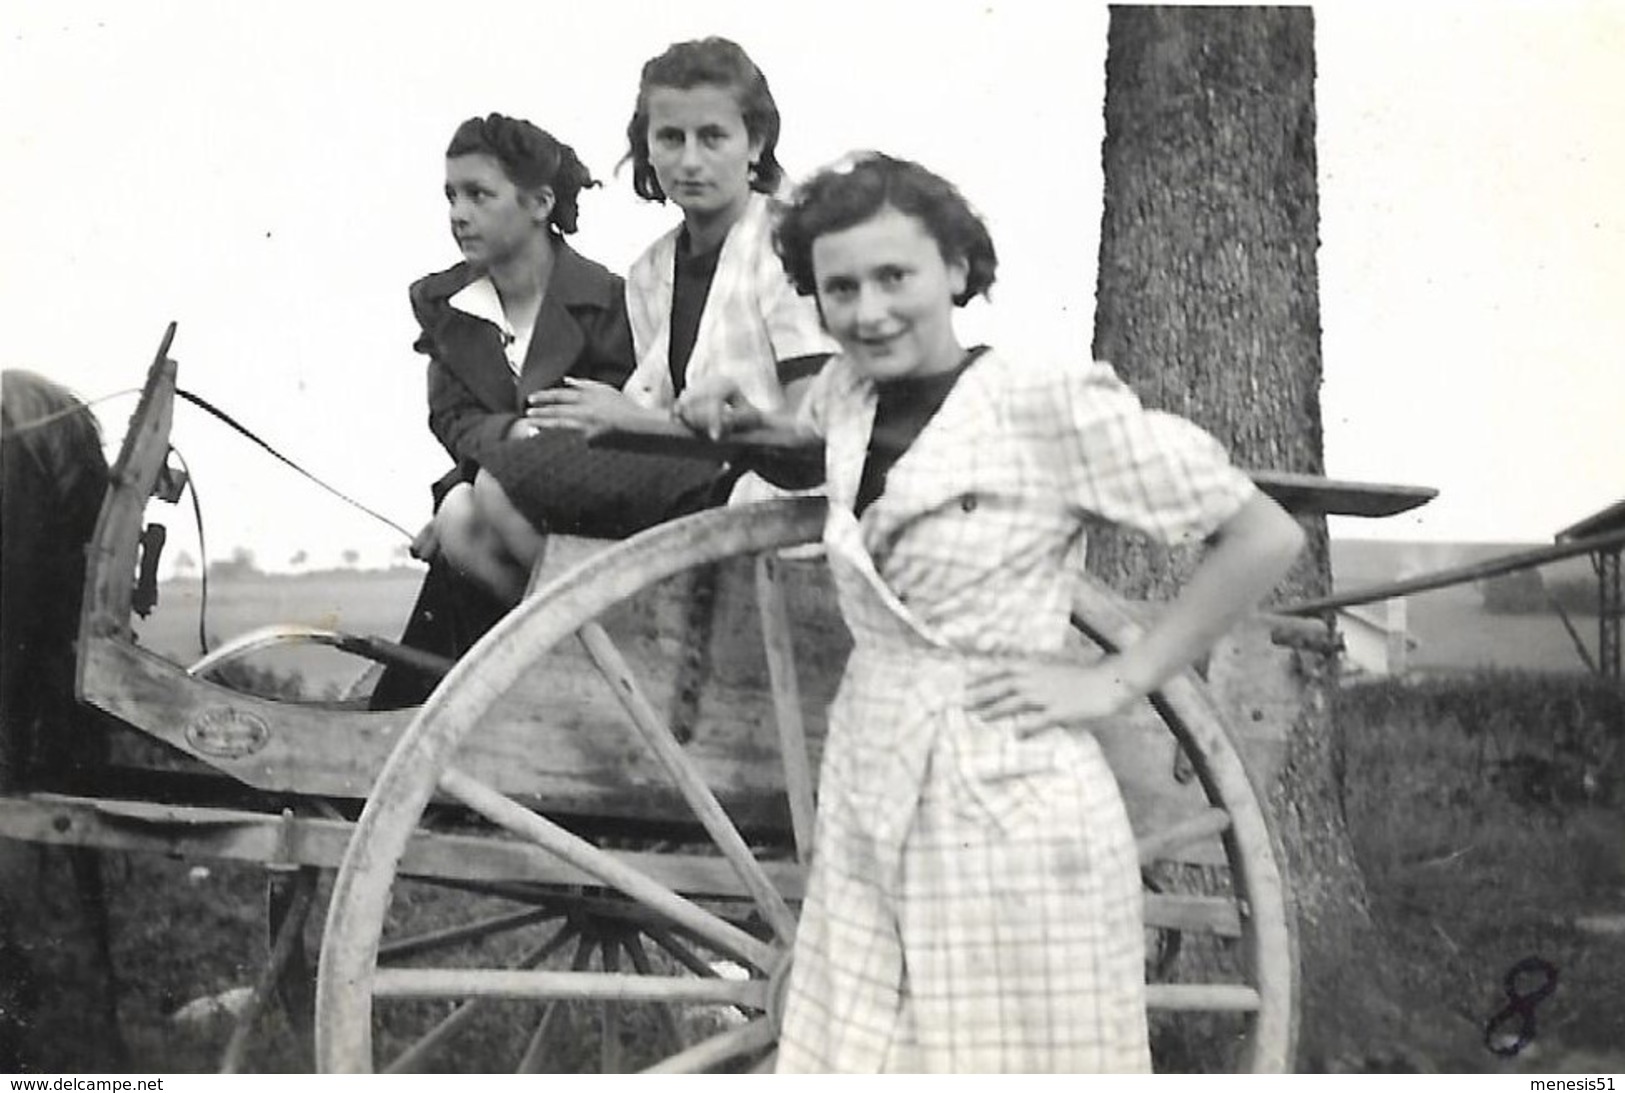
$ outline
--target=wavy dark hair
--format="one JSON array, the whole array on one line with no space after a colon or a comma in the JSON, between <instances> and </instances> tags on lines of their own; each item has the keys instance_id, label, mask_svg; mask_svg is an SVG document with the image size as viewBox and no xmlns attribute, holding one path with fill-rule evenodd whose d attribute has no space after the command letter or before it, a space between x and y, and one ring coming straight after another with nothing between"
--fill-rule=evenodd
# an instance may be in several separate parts
<instances>
[{"instance_id":1,"label":"wavy dark hair","mask_svg":"<svg viewBox=\"0 0 1625 1093\"><path fill-rule=\"evenodd\" d=\"M648 100L653 89L661 87L687 90L701 85L729 89L735 95L749 138L760 142L762 150L751 171L750 188L769 195L777 191L785 173L775 154L780 132L780 116L766 77L741 47L729 39L714 37L676 43L643 66L634 112L627 126L628 152L621 162L632 161L634 191L642 198L663 203L666 197L650 161L648 138L649 112Z\"/></svg>"},{"instance_id":2,"label":"wavy dark hair","mask_svg":"<svg viewBox=\"0 0 1625 1093\"><path fill-rule=\"evenodd\" d=\"M489 155L500 163L510 182L525 191L550 186L554 195L554 205L550 220L555 229L562 234L573 234L577 229L579 191L599 185L571 147L529 121L492 113L486 116L470 118L459 125L446 150L446 158L475 154Z\"/></svg>"},{"instance_id":3,"label":"wavy dark hair","mask_svg":"<svg viewBox=\"0 0 1625 1093\"><path fill-rule=\"evenodd\" d=\"M953 184L916 163L878 153L855 153L822 169L796 189L773 230L774 246L798 294L814 296L817 288L811 253L816 238L863 223L887 207L918 219L935 240L945 261L964 261L968 270L965 289L954 297L955 306L962 306L978 295L987 295L995 277L998 259L986 224Z\"/></svg>"}]
</instances>

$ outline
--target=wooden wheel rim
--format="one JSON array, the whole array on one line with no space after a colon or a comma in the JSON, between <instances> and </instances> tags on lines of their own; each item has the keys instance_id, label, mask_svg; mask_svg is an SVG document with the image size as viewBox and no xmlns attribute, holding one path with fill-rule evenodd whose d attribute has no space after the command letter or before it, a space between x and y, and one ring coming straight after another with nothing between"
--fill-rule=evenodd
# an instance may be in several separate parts
<instances>
[{"instance_id":1,"label":"wooden wheel rim","mask_svg":"<svg viewBox=\"0 0 1625 1093\"><path fill-rule=\"evenodd\" d=\"M1230 813L1230 825L1222 836L1236 897L1245 901L1247 913L1242 916L1242 937L1246 961L1254 971L1261 1005L1249 1020L1240 1071L1256 1073L1285 1073L1291 1069L1296 1046L1297 952L1295 930L1286 903L1279 843L1244 763L1224 726L1222 715L1208 692L1188 670L1167 683L1150 701L1191 760L1206 796ZM1132 644L1142 629L1115 595L1087 580L1074 593L1072 624L1109 652Z\"/></svg>"},{"instance_id":2,"label":"wooden wheel rim","mask_svg":"<svg viewBox=\"0 0 1625 1093\"><path fill-rule=\"evenodd\" d=\"M601 613L640 589L683 571L740 554L765 552L818 539L826 507L822 498L796 498L731 509L711 510L658 526L586 559L510 612L449 673L399 740L370 794L335 880L324 933L316 995L316 1062L322 1073L368 1072L372 1065L372 997L379 942L399 861L452 756L483 710L488 709L541 655ZM1284 1072L1291 1062L1295 1031L1296 959L1273 833L1212 701L1187 672L1153 698L1158 712L1192 757L1206 794L1232 816L1223 840L1238 897L1248 901L1242 934L1248 962L1256 975L1260 1005L1249 1021L1241 1069L1256 1072ZM1108 649L1131 642L1138 629L1115 596L1086 583L1074 603L1074 623Z\"/></svg>"},{"instance_id":3,"label":"wooden wheel rim","mask_svg":"<svg viewBox=\"0 0 1625 1093\"><path fill-rule=\"evenodd\" d=\"M592 618L638 589L693 567L741 553L764 551L815 540L822 529L823 499L805 497L740 509L711 510L659 526L587 559L508 613L449 673L402 736L369 795L336 878L326 923L317 986L317 1066L324 1073L368 1072L372 1064L371 1003L377 951L394 875L411 835L456 747L476 720L468 711L488 707L540 656Z\"/></svg>"}]
</instances>

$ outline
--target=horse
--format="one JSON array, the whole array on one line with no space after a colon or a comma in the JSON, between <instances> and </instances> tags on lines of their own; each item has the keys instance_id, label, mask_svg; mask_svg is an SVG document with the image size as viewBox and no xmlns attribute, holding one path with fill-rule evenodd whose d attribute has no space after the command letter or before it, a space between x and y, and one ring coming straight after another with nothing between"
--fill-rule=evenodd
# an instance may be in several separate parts
<instances>
[{"instance_id":1,"label":"horse","mask_svg":"<svg viewBox=\"0 0 1625 1093\"><path fill-rule=\"evenodd\" d=\"M74 694L75 650L87 554L109 478L99 427L86 405L62 386L30 371L0 371L0 793L43 788L69 791L89 789L108 762L109 741L95 712L79 704ZM104 1013L116 1062L126 1057L117 1019L117 983L111 954L110 925L100 853L91 848L72 848L68 853L78 897L93 932L106 983ZM19 962L14 940L0 935L0 948L11 942L14 952L0 954L0 965ZM14 1008L1 1006L0 1020L17 1020ZM6 907L0 904L0 934L8 929ZM0 1026L0 1042L9 1031Z\"/></svg>"},{"instance_id":2,"label":"horse","mask_svg":"<svg viewBox=\"0 0 1625 1093\"><path fill-rule=\"evenodd\" d=\"M7 370L0 374L0 789L15 789L47 781L70 789L106 762L105 735L97 732L74 698L74 653L85 569L85 546L90 541L109 478L97 423L84 404L60 385L28 371Z\"/></svg>"}]
</instances>

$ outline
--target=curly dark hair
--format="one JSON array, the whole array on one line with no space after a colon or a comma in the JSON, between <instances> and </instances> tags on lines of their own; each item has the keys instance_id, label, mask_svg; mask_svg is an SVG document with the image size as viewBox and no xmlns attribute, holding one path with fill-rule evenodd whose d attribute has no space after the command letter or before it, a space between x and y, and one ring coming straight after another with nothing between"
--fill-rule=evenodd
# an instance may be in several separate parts
<instances>
[{"instance_id":1,"label":"curly dark hair","mask_svg":"<svg viewBox=\"0 0 1625 1093\"><path fill-rule=\"evenodd\" d=\"M916 163L877 153L855 153L822 169L797 188L774 228L774 246L799 295L815 296L816 280L812 262L812 245L818 237L863 223L887 207L919 220L936 241L945 261L964 261L968 270L965 289L954 297L955 306L962 306L978 295L987 295L996 275L997 257L986 225L953 184Z\"/></svg>"},{"instance_id":2,"label":"curly dark hair","mask_svg":"<svg viewBox=\"0 0 1625 1093\"><path fill-rule=\"evenodd\" d=\"M663 203L666 197L650 161L648 138L649 112L648 100L653 89L662 87L685 90L700 86L726 88L735 95L749 138L760 142L762 150L751 172L750 187L765 194L776 193L785 173L774 155L780 132L780 116L766 77L741 47L729 39L714 37L676 43L643 66L634 112L626 128L629 150L621 162L632 161L634 191L642 198Z\"/></svg>"},{"instance_id":3,"label":"curly dark hair","mask_svg":"<svg viewBox=\"0 0 1625 1093\"><path fill-rule=\"evenodd\" d=\"M446 150L446 158L475 154L489 155L500 163L510 182L524 191L549 186L555 196L550 222L561 234L573 234L577 229L578 212L577 197L582 189L600 185L581 162L573 149L529 121L492 113L482 118L470 118L459 125Z\"/></svg>"}]
</instances>

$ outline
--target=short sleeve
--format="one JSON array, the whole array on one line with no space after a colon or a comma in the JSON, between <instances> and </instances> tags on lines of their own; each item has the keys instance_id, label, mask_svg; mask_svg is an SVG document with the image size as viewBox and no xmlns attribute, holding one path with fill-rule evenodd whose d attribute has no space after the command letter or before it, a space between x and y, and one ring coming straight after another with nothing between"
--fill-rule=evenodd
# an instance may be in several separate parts
<instances>
[{"instance_id":1,"label":"short sleeve","mask_svg":"<svg viewBox=\"0 0 1625 1093\"><path fill-rule=\"evenodd\" d=\"M833 340L824 333L815 302L811 297L799 295L789 280L776 254L767 246L757 278L758 301L774 361L784 361L804 357L833 354L837 348Z\"/></svg>"},{"instance_id":2,"label":"short sleeve","mask_svg":"<svg viewBox=\"0 0 1625 1093\"><path fill-rule=\"evenodd\" d=\"M1215 532L1258 492L1250 477L1232 465L1224 448L1207 431L1176 415L1147 409L1107 363L1092 362L1085 366L1064 366L1036 374L1018 386L1017 427L1031 434L1047 470L1054 475L1069 505L1172 545L1200 540Z\"/></svg>"}]
</instances>

